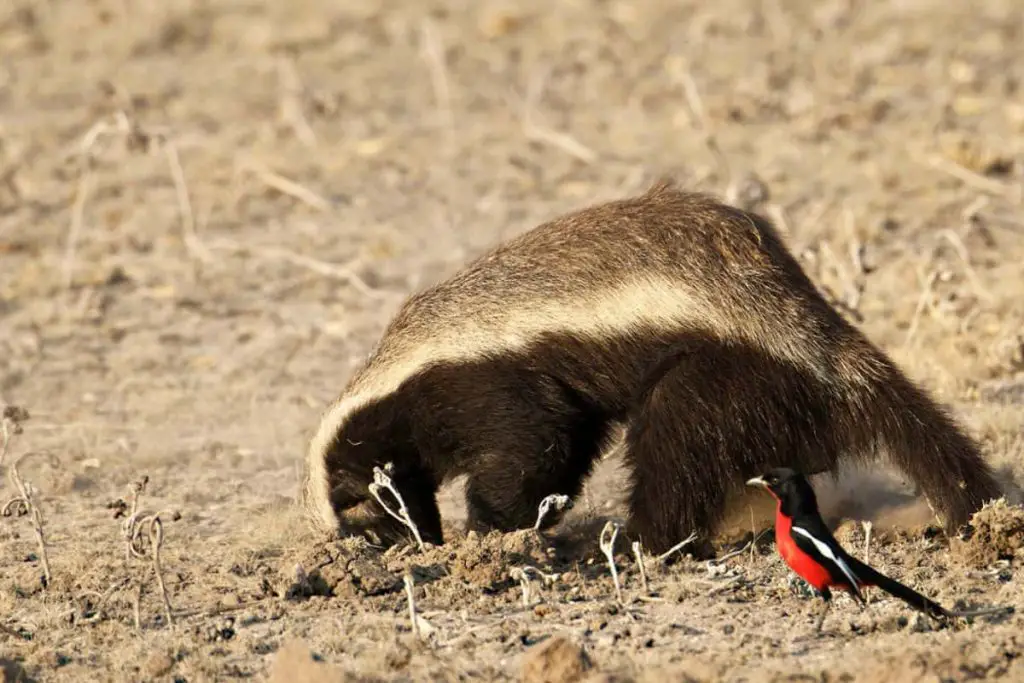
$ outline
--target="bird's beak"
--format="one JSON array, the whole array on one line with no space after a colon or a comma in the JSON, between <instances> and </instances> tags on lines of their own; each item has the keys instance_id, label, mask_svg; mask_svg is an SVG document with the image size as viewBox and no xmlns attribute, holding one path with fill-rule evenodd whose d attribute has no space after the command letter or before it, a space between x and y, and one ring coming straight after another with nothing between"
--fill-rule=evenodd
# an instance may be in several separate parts
<instances>
[{"instance_id":1,"label":"bird's beak","mask_svg":"<svg viewBox=\"0 0 1024 683\"><path fill-rule=\"evenodd\" d=\"M767 487L766 483L762 477L755 477L750 479L745 483L749 486L756 486Z\"/></svg>"}]
</instances>

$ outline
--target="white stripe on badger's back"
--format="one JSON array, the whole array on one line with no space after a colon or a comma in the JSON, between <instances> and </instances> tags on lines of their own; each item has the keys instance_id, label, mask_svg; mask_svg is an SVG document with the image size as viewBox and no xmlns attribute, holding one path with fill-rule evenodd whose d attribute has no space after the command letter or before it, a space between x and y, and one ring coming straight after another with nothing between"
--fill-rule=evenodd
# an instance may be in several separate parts
<instances>
[{"instance_id":1,"label":"white stripe on badger's back","mask_svg":"<svg viewBox=\"0 0 1024 683\"><path fill-rule=\"evenodd\" d=\"M859 588L858 581L854 573L842 559L835 555L830 547L816 538L809 532L802 528L797 526L792 526L791 531L799 534L810 540L820 554L834 563L840 569L850 582L851 588L856 592Z\"/></svg>"},{"instance_id":2,"label":"white stripe on badger's back","mask_svg":"<svg viewBox=\"0 0 1024 683\"><path fill-rule=\"evenodd\" d=\"M632 282L598 291L573 291L567 286L564 298L524 300L520 298L504 307L492 306L474 316L452 314L450 324L432 327L428 337L414 329L394 336L387 333L368 365L358 374L344 395L324 412L318 429L310 443L307 460L307 504L318 523L330 528L335 522L335 515L329 503L329 492L324 457L336 435L354 411L397 390L401 383L429 364L446 361L465 361L524 348L545 333L567 333L583 338L600 338L634 329L661 329L686 325L702 328L725 324L708 319L717 310L698 300L694 292L666 278L636 278Z\"/></svg>"}]
</instances>

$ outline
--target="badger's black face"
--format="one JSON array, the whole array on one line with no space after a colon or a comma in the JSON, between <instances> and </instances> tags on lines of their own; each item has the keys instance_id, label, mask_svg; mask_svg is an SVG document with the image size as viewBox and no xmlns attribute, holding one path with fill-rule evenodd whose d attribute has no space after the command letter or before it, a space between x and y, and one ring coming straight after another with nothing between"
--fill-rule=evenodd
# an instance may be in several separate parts
<instances>
[{"instance_id":1,"label":"badger's black face","mask_svg":"<svg viewBox=\"0 0 1024 683\"><path fill-rule=\"evenodd\" d=\"M364 536L371 544L387 547L409 539L411 534L408 528L393 517L371 496L367 496L360 501L342 506L336 504L334 508L338 521L338 533L341 537L356 536ZM397 512L401 509L392 496L384 491L382 498L391 510Z\"/></svg>"},{"instance_id":2,"label":"badger's black face","mask_svg":"<svg viewBox=\"0 0 1024 683\"><path fill-rule=\"evenodd\" d=\"M376 476L361 467L351 467L347 470L337 469L331 473L331 505L337 519L338 533L342 536L362 535L376 545L388 546L413 540L411 529L400 518L408 514L424 542L439 545L443 542L440 517L437 508L431 477L416 467L406 467L400 471L378 466L381 475Z\"/></svg>"}]
</instances>

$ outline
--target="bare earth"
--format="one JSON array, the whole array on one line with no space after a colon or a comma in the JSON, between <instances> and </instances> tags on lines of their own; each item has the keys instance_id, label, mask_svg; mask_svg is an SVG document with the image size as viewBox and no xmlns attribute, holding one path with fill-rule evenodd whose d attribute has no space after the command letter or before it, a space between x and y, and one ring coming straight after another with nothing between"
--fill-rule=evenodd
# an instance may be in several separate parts
<instances>
[{"instance_id":1,"label":"bare earth","mask_svg":"<svg viewBox=\"0 0 1024 683\"><path fill-rule=\"evenodd\" d=\"M31 517L15 504L0 522L0 665L5 681L421 680L882 681L1024 680L1024 511L1010 477L1024 482L1024 20L1018 0L883 3L625 0L431 2L8 0L0 15L0 404L23 406L31 416L11 439L3 470L31 451L19 469L42 516L51 578L47 587ZM940 534L926 506L883 469L817 483L841 539L863 558L863 520L872 520L871 563L947 605L1015 605L1019 613L937 627L878 591L865 611L838 597L819 639L812 634L817 602L801 591L767 541L718 563L647 560L648 593L627 544L615 546L621 603L597 540L605 516L622 514L614 453L602 466L563 527L575 546L539 539L531 531L464 539L459 487L444 492L450 543L443 548L377 550L354 540L326 544L308 533L294 506L304 449L323 408L370 349L404 296L459 267L476 254L563 211L641 191L661 173L765 212L777 222L813 277L912 375L955 411L1007 478L1008 501L980 514L965 540ZM129 556L123 531L133 483L146 476L138 526L141 557ZM160 572L174 619L169 625L153 567L150 519L160 511ZM744 508L725 554L749 541L752 513ZM531 570L527 596L509 572L525 564L557 577L546 582ZM413 634L403 577L412 577L420 635ZM5 475L0 504L19 494Z\"/></svg>"}]
</instances>

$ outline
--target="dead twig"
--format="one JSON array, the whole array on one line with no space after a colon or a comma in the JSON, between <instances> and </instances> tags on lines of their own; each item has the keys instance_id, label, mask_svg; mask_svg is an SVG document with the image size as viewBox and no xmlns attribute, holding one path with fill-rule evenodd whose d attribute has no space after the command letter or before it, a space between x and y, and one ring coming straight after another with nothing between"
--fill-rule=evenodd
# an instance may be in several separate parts
<instances>
[{"instance_id":1,"label":"dead twig","mask_svg":"<svg viewBox=\"0 0 1024 683\"><path fill-rule=\"evenodd\" d=\"M529 140L548 144L561 150L586 164L594 163L599 158L597 153L567 133L560 132L538 123L536 109L543 93L547 77L546 68L538 72L529 80L522 107L521 124L523 133Z\"/></svg>"},{"instance_id":2,"label":"dead twig","mask_svg":"<svg viewBox=\"0 0 1024 683\"><path fill-rule=\"evenodd\" d=\"M637 541L632 543L632 549L637 562L638 567L641 579L641 583L645 594L650 592L648 579L646 571L641 543Z\"/></svg>"},{"instance_id":3,"label":"dead twig","mask_svg":"<svg viewBox=\"0 0 1024 683\"><path fill-rule=\"evenodd\" d=\"M721 557L709 560L706 563L708 567L714 567L723 565L728 560L734 557L741 555L749 549L751 550L751 559L753 559L753 552L757 541L763 536L773 530L771 529L765 529L760 534L752 533L752 539L739 548L732 551Z\"/></svg>"},{"instance_id":4,"label":"dead twig","mask_svg":"<svg viewBox=\"0 0 1024 683\"><path fill-rule=\"evenodd\" d=\"M715 159L721 173L727 182L726 194L730 203L735 203L738 199L739 186L733 169L719 143L707 114L700 91L689 65L684 62L679 62L675 75L681 85L686 103L690 113L691 122L702 132L705 145Z\"/></svg>"},{"instance_id":5,"label":"dead twig","mask_svg":"<svg viewBox=\"0 0 1024 683\"><path fill-rule=\"evenodd\" d=\"M686 538L656 558L659 563L663 563L672 556L674 553L697 540L698 535L695 531Z\"/></svg>"},{"instance_id":6,"label":"dead twig","mask_svg":"<svg viewBox=\"0 0 1024 683\"><path fill-rule=\"evenodd\" d=\"M183 169L181 164L177 147L172 141L164 140L161 145L167 160L178 200L183 242L188 252L196 259L205 263L210 263L214 261L212 254L203 244L199 238L196 229L196 222Z\"/></svg>"},{"instance_id":7,"label":"dead twig","mask_svg":"<svg viewBox=\"0 0 1024 683\"><path fill-rule=\"evenodd\" d=\"M303 106L302 101L305 90L299 78L293 63L290 59L280 58L277 63L277 70L282 93L279 105L279 114L282 121L291 127L298 140L308 147L314 147L317 141L316 136L303 112Z\"/></svg>"},{"instance_id":8,"label":"dead twig","mask_svg":"<svg viewBox=\"0 0 1024 683\"><path fill-rule=\"evenodd\" d=\"M1001 196L1019 203L1021 199L1020 190L1014 190L1014 186L994 180L971 170L957 163L936 155L931 155L923 160L932 168L955 178L968 186L980 191Z\"/></svg>"},{"instance_id":9,"label":"dead twig","mask_svg":"<svg viewBox=\"0 0 1024 683\"><path fill-rule=\"evenodd\" d=\"M91 169L85 167L79 180L71 213L70 224L62 264L63 287L66 293L71 289L74 276L74 270L77 248L84 224L84 214L86 202L93 188L94 180L94 175Z\"/></svg>"},{"instance_id":10,"label":"dead twig","mask_svg":"<svg viewBox=\"0 0 1024 683\"><path fill-rule=\"evenodd\" d=\"M620 583L618 578L618 574L613 555L615 539L620 529L618 524L613 521L609 520L602 529L599 539L599 545L601 550L607 559L614 585L616 594L616 600L622 604L622 596Z\"/></svg>"},{"instance_id":11,"label":"dead twig","mask_svg":"<svg viewBox=\"0 0 1024 683\"><path fill-rule=\"evenodd\" d=\"M510 570L509 574L510 578L520 583L522 594L522 601L523 607L529 607L531 601L530 598L530 583L529 578L524 570L518 567L515 567Z\"/></svg>"},{"instance_id":12,"label":"dead twig","mask_svg":"<svg viewBox=\"0 0 1024 683\"><path fill-rule=\"evenodd\" d=\"M147 150L158 149L164 153L174 187L179 208L183 243L190 256L205 263L213 262L213 256L198 237L195 217L178 149L169 132L145 129L124 110L118 110L113 117L113 122L99 121L90 128L82 138L77 148L78 155L83 158L83 170L72 211L72 216L63 267L65 290L70 289L76 248L79 241L83 223L84 206L94 180L90 165L95 156L92 150L103 136L118 136L124 139L130 148Z\"/></svg>"},{"instance_id":13,"label":"dead twig","mask_svg":"<svg viewBox=\"0 0 1024 683\"><path fill-rule=\"evenodd\" d=\"M421 637L415 604L414 593L414 586L413 579L410 573L406 572L403 577L403 581L406 594L411 625L412 632L417 637Z\"/></svg>"},{"instance_id":14,"label":"dead twig","mask_svg":"<svg viewBox=\"0 0 1024 683\"><path fill-rule=\"evenodd\" d=\"M443 49L432 21L424 19L420 27L421 47L428 67L437 107L442 119L442 123L448 131L454 131L454 120L447 66Z\"/></svg>"},{"instance_id":15,"label":"dead twig","mask_svg":"<svg viewBox=\"0 0 1024 683\"><path fill-rule=\"evenodd\" d=\"M143 582L139 581L136 585L136 590L132 602L134 627L141 632L141 601L143 590Z\"/></svg>"},{"instance_id":16,"label":"dead twig","mask_svg":"<svg viewBox=\"0 0 1024 683\"><path fill-rule=\"evenodd\" d=\"M414 582L411 572L406 572L403 576L403 581L408 604L411 626L412 631L417 638L425 638L430 636L436 629L423 617L417 613L414 597Z\"/></svg>"},{"instance_id":17,"label":"dead twig","mask_svg":"<svg viewBox=\"0 0 1024 683\"><path fill-rule=\"evenodd\" d=\"M865 535L864 563L866 564L870 562L870 550L871 536L873 525L870 520L862 521L862 527L864 531ZM868 590L864 590L865 602L870 602L870 594Z\"/></svg>"},{"instance_id":18,"label":"dead twig","mask_svg":"<svg viewBox=\"0 0 1024 683\"><path fill-rule=\"evenodd\" d=\"M393 473L393 463L388 462L383 469L379 467L373 467L373 481L368 487L371 494L386 512L411 530L420 550L424 550L424 544L419 531L410 514L402 497L394 486L391 477ZM398 514L384 502L380 494L380 489L386 489L394 496L399 506Z\"/></svg>"},{"instance_id":19,"label":"dead twig","mask_svg":"<svg viewBox=\"0 0 1024 683\"><path fill-rule=\"evenodd\" d=\"M18 495L7 502L0 511L4 517L13 515L17 516L30 515L40 554L40 560L43 570L42 585L45 590L50 584L52 579L45 540L42 515L35 501L33 487L22 479L18 467L24 459L38 453L34 451L22 455L10 465L8 474L11 481L18 491Z\"/></svg>"},{"instance_id":20,"label":"dead twig","mask_svg":"<svg viewBox=\"0 0 1024 683\"><path fill-rule=\"evenodd\" d=\"M19 435L24 431L21 423L29 419L29 412L20 406L12 405L5 405L0 416L0 465L1 467L7 454L13 436Z\"/></svg>"},{"instance_id":21,"label":"dead twig","mask_svg":"<svg viewBox=\"0 0 1024 683\"><path fill-rule=\"evenodd\" d=\"M247 170L268 187L280 193L291 197L317 210L328 213L332 208L332 203L312 190L269 169L253 162L242 163L242 169Z\"/></svg>"},{"instance_id":22,"label":"dead twig","mask_svg":"<svg viewBox=\"0 0 1024 683\"><path fill-rule=\"evenodd\" d=\"M939 231L939 236L945 239L951 244L961 260L963 264L965 272L979 298L988 301L992 300L992 295L984 286L970 262L969 253L967 248L960 236L955 233L952 229L943 229Z\"/></svg>"},{"instance_id":23,"label":"dead twig","mask_svg":"<svg viewBox=\"0 0 1024 683\"><path fill-rule=\"evenodd\" d=\"M255 248L228 242L220 241L210 246L217 249L222 249L241 254L253 254L269 259L281 260L323 276L345 281L351 285L361 294L370 298L382 298L387 295L380 290L373 288L348 265L334 264L320 260L279 247Z\"/></svg>"},{"instance_id":24,"label":"dead twig","mask_svg":"<svg viewBox=\"0 0 1024 683\"><path fill-rule=\"evenodd\" d=\"M522 597L523 607L529 607L531 602L529 572L532 572L538 576L543 586L548 587L558 580L560 575L556 573L548 574L534 567L527 565L520 567L515 567L510 570L509 575L512 579L519 582L522 590Z\"/></svg>"},{"instance_id":25,"label":"dead twig","mask_svg":"<svg viewBox=\"0 0 1024 683\"><path fill-rule=\"evenodd\" d=\"M928 275L919 298L904 340L903 346L906 350L910 345L917 331L921 317L926 307L928 307L933 293L934 284L939 276L939 270L933 270Z\"/></svg>"},{"instance_id":26,"label":"dead twig","mask_svg":"<svg viewBox=\"0 0 1024 683\"><path fill-rule=\"evenodd\" d=\"M133 485L131 513L122 524L122 534L126 542L126 559L132 557L145 558L146 554L142 544L142 530L147 528L150 553L153 567L168 626L174 626L173 612L163 577L160 554L163 542L163 523L161 517L166 512L149 513L139 509L139 500L148 483L148 475ZM138 585L136 605L136 626L140 629L139 608L143 586L141 579Z\"/></svg>"},{"instance_id":27,"label":"dead twig","mask_svg":"<svg viewBox=\"0 0 1024 683\"><path fill-rule=\"evenodd\" d=\"M568 495L558 494L552 494L545 497L540 503L538 507L538 512L535 524L533 528L536 531L540 531L541 525L544 519L553 507L557 511L561 511L569 509L573 506L571 500Z\"/></svg>"}]
</instances>

